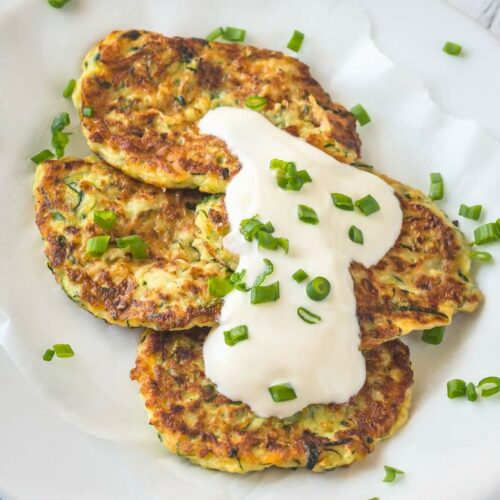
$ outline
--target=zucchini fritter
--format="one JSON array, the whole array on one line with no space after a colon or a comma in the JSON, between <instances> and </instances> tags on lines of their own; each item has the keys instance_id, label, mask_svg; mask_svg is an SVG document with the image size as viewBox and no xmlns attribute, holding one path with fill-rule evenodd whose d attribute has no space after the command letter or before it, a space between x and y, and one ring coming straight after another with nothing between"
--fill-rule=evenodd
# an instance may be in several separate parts
<instances>
[{"instance_id":1,"label":"zucchini fritter","mask_svg":"<svg viewBox=\"0 0 500 500\"><path fill-rule=\"evenodd\" d=\"M223 237L229 230L223 196L204 197L193 191L167 191L135 181L119 171L101 162L73 160L48 161L38 167L35 182L36 220L46 244L46 255L57 280L71 298L98 317L119 325L148 327L158 331L217 325L221 302L208 294L207 281L210 276L225 277L237 267L237 258L222 248ZM377 265L368 269L357 263L351 264L363 349L369 348L413 331L450 323L454 313L474 311L481 299L481 294L471 282L469 257L463 236L438 208L420 192L383 176L395 189L403 210L402 231L395 245ZM118 222L111 232L112 240L128 234L138 234L148 243L150 258L143 261L133 259L123 249L111 248L101 259L85 256L85 245L89 237L108 233L92 222L93 209L111 209L117 213Z\"/></svg>"},{"instance_id":2,"label":"zucchini fritter","mask_svg":"<svg viewBox=\"0 0 500 500\"><path fill-rule=\"evenodd\" d=\"M82 120L82 129L90 148L104 160L133 177L163 188L189 187L212 193L224 192L226 184L240 168L238 160L219 138L200 134L196 124L209 110L221 106L243 107L248 96L263 96L268 102L259 111L275 125L307 141L343 162L352 163L358 158L360 145L353 116L340 105L332 102L329 96L311 76L307 65L282 53L238 44L211 42L194 38L166 37L160 34L135 30L123 32L114 31L89 52L84 60L83 71L73 98ZM83 108L91 108L92 116L82 115Z\"/></svg>"},{"instance_id":3,"label":"zucchini fritter","mask_svg":"<svg viewBox=\"0 0 500 500\"><path fill-rule=\"evenodd\" d=\"M393 247L378 264L368 269L355 261L350 266L357 306L357 314L362 336L361 348L367 349L411 332L449 324L456 312L471 312L475 310L483 297L472 282L470 274L470 259L467 246L462 234L433 202L422 193L380 174L375 173L393 187L403 209L403 222L400 235ZM203 232L202 242L209 242L209 252L213 255L223 255L222 238L229 231L223 198L212 198L203 204L204 210L197 213L197 225Z\"/></svg>"},{"instance_id":4,"label":"zucchini fritter","mask_svg":"<svg viewBox=\"0 0 500 500\"><path fill-rule=\"evenodd\" d=\"M45 243L45 251L49 266L59 283L70 298L96 316L110 323L132 327L138 326L180 328L188 328L194 325L212 325L221 305L208 294L207 280L211 275L225 276L227 269L196 247L195 208L203 197L197 192L163 191L155 187L134 180L102 162L87 160L66 159L41 163L36 170L34 190L36 209L36 221ZM140 236L148 245L148 257L143 260L134 259L126 248L116 248L115 239L132 234ZM101 257L93 257L86 254L86 242L95 235L111 235L109 250ZM105 230L93 222L93 210L112 210L116 215L116 224L109 230Z\"/></svg>"},{"instance_id":5,"label":"zucchini fritter","mask_svg":"<svg viewBox=\"0 0 500 500\"><path fill-rule=\"evenodd\" d=\"M190 332L172 332L168 334L147 331L139 344L136 366L131 373L131 378L137 380L150 417L150 424L156 428L159 438L167 449L203 467L238 473L264 469L273 466L288 468L306 467L317 472L347 465L363 458L374 449L378 441L389 437L406 422L411 400L411 387L413 379L408 349L404 344L396 340L365 352L367 375L365 386L345 404L311 405L287 419L257 417L246 404L230 400L218 392L213 384L205 377L202 350L206 331L198 329Z\"/></svg>"}]
</instances>

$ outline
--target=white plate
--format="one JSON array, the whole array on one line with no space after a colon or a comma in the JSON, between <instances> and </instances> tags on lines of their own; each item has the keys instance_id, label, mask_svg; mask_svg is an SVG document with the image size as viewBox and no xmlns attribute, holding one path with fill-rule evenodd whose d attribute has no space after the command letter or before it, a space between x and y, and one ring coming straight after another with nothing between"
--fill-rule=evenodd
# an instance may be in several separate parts
<instances>
[{"instance_id":1,"label":"white plate","mask_svg":"<svg viewBox=\"0 0 500 500\"><path fill-rule=\"evenodd\" d=\"M362 13L354 7L335 10L328 1L315 1L304 16L304 2L159 1L76 0L60 12L50 8L42 1L4 1L0 6L0 72L2 177L0 206L3 222L0 231L1 307L6 314L0 337L11 357L54 410L82 430L114 440L134 475L131 497L187 496L199 498L307 498L423 498L492 499L500 496L500 485L497 475L500 453L496 430L499 398L472 403L446 399L445 383L456 376L475 381L489 374L499 374L495 305L499 272L495 265L481 270L478 280L488 299L479 314L457 319L440 347L423 345L416 334L409 340L416 377L412 415L408 425L361 464L330 474L314 475L304 471L292 472L272 471L240 477L204 471L165 453L150 430L135 385L127 380L134 356L135 336L103 325L68 301L45 268L40 239L34 226L31 195L32 168L27 158L49 144L49 124L55 114L70 107L59 95L67 79L78 74L79 61L88 47L112 29L144 27L170 34L203 36L218 24L244 26L249 30L249 43L280 49L285 44L292 29L301 29L308 35L301 55L334 98L348 106L362 101L372 115L373 123L360 130L365 159L392 176L426 190L428 172L440 169L447 182L448 194L443 207L454 215L460 202L484 202L489 217L497 218L500 148L471 123L456 121L439 113L416 82L376 51L366 35L368 27ZM44 364L39 357L46 347L57 341L70 341L78 355L64 363ZM460 75L460 65L474 65L473 52L463 59L448 58L429 45L429 65L439 65L439 71ZM393 486L381 482L384 463L406 470L405 478ZM82 490L56 489L60 498L81 498ZM85 151L83 141L74 138L68 152L79 155ZM116 464L107 464L113 472L123 466L118 455L103 451ZM37 489L28 498L48 498L58 496ZM16 481L11 479L8 493L17 496ZM473 224L462 225L470 235ZM92 497L107 498L96 490ZM18 483L30 482L25 475ZM52 439L61 447L56 433ZM469 39L469 51L475 46Z\"/></svg>"}]
</instances>

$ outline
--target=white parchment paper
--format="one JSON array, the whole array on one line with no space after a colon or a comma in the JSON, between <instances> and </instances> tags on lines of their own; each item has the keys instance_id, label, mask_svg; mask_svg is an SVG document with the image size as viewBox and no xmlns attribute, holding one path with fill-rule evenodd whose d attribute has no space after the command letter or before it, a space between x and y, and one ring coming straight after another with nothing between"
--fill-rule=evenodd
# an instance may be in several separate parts
<instances>
[{"instance_id":1,"label":"white parchment paper","mask_svg":"<svg viewBox=\"0 0 500 500\"><path fill-rule=\"evenodd\" d=\"M448 328L442 346L421 344L418 333L408 339L415 371L414 403L409 424L365 461L348 469L318 475L303 471L290 472L274 470L240 477L203 470L167 453L158 443L154 430L150 427L136 386L127 376L134 362L137 332L107 326L69 301L46 268L41 239L35 226L31 190L33 168L28 158L50 144L50 121L58 113L72 107L59 95L67 80L78 75L80 61L89 47L113 29L145 28L171 35L204 36L218 25L244 26L248 31L247 43L283 51L294 28L307 34L299 57L311 66L312 72L335 99L350 107L360 101L370 113L373 123L360 129L364 161L404 182L427 191L429 172L440 171L446 182L446 196L441 206L456 219L460 202L485 206L482 222L499 217L500 145L482 133L474 123L445 115L434 105L423 87L378 51L369 36L369 20L355 1L285 0L243 2L227 0L75 0L59 12L36 0L19 0L0 7L0 150L1 154L0 239L0 343L26 377L58 413L85 432L116 442L144 488L144 498L167 498L296 499L309 498L362 499L377 496L386 499L426 498L491 499L500 496L498 420L500 397L472 403L446 398L446 380L457 377L475 382L487 375L500 374L500 345L497 316L499 264L485 264L478 270L477 280L486 297L485 305L474 316L460 317ZM40 358L47 347L59 341L72 344L76 357L47 363ZM382 482L384 463L406 470L405 478L393 486ZM78 155L88 154L79 133L76 115L71 112L74 135L67 153ZM460 60L441 54L429 54L430 64L460 64ZM461 227L470 237L475 223L461 219ZM487 248L499 260L498 248Z\"/></svg>"}]
</instances>

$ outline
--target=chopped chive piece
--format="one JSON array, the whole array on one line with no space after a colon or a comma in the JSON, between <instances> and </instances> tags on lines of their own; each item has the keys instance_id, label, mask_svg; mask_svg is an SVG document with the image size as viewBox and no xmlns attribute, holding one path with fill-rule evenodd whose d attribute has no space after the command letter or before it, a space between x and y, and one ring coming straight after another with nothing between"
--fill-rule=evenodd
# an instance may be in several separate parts
<instances>
[{"instance_id":1,"label":"chopped chive piece","mask_svg":"<svg viewBox=\"0 0 500 500\"><path fill-rule=\"evenodd\" d=\"M67 133L57 130L52 133L52 145L55 150L57 158L61 158L64 154L65 148L69 142L69 136Z\"/></svg>"},{"instance_id":2,"label":"chopped chive piece","mask_svg":"<svg viewBox=\"0 0 500 500\"><path fill-rule=\"evenodd\" d=\"M225 29L224 27L222 34L222 38L227 41L238 42L243 42L245 39L246 34L246 30L234 27L226 27Z\"/></svg>"},{"instance_id":3,"label":"chopped chive piece","mask_svg":"<svg viewBox=\"0 0 500 500\"><path fill-rule=\"evenodd\" d=\"M108 230L112 228L116 222L116 215L113 211L109 210L95 210L93 213L93 219L95 224L97 224L103 228Z\"/></svg>"},{"instance_id":4,"label":"chopped chive piece","mask_svg":"<svg viewBox=\"0 0 500 500\"><path fill-rule=\"evenodd\" d=\"M267 276L268 276L273 273L274 269L274 267L272 263L269 259L263 259L265 266L265 267L264 271L257 276L254 283L254 286L258 286L262 284Z\"/></svg>"},{"instance_id":5,"label":"chopped chive piece","mask_svg":"<svg viewBox=\"0 0 500 500\"><path fill-rule=\"evenodd\" d=\"M216 277L210 277L208 280L208 289L211 296L218 297L224 297L233 290L234 284L228 279Z\"/></svg>"},{"instance_id":6,"label":"chopped chive piece","mask_svg":"<svg viewBox=\"0 0 500 500\"><path fill-rule=\"evenodd\" d=\"M304 271L305 270L299 269L292 275L292 277L297 283L301 283L303 281L308 278L308 274Z\"/></svg>"},{"instance_id":7,"label":"chopped chive piece","mask_svg":"<svg viewBox=\"0 0 500 500\"><path fill-rule=\"evenodd\" d=\"M286 190L300 191L305 183L312 182L312 178L306 170L297 171L295 163L277 159L272 159L270 162L270 169L278 171L276 173L277 184L281 189Z\"/></svg>"},{"instance_id":8,"label":"chopped chive piece","mask_svg":"<svg viewBox=\"0 0 500 500\"><path fill-rule=\"evenodd\" d=\"M110 238L110 235L102 235L91 238L87 241L86 248L86 254L95 257L101 256L106 252Z\"/></svg>"},{"instance_id":9,"label":"chopped chive piece","mask_svg":"<svg viewBox=\"0 0 500 500\"><path fill-rule=\"evenodd\" d=\"M53 349L47 349L43 355L42 359L46 361L50 361L53 359L55 352Z\"/></svg>"},{"instance_id":10,"label":"chopped chive piece","mask_svg":"<svg viewBox=\"0 0 500 500\"><path fill-rule=\"evenodd\" d=\"M301 31L294 30L294 31L290 40L287 45L287 48L297 53L300 49L304 39L304 35Z\"/></svg>"},{"instance_id":11,"label":"chopped chive piece","mask_svg":"<svg viewBox=\"0 0 500 500\"><path fill-rule=\"evenodd\" d=\"M68 98L72 96L73 93L76 86L76 80L74 79L70 79L67 84L62 93L62 95L64 98Z\"/></svg>"},{"instance_id":12,"label":"chopped chive piece","mask_svg":"<svg viewBox=\"0 0 500 500\"><path fill-rule=\"evenodd\" d=\"M359 244L364 244L364 240L362 231L354 225L351 225L348 232L349 239L353 242Z\"/></svg>"},{"instance_id":13,"label":"chopped chive piece","mask_svg":"<svg viewBox=\"0 0 500 500\"><path fill-rule=\"evenodd\" d=\"M53 133L57 131L61 131L67 126L70 124L70 118L68 113L66 112L62 112L54 118L54 119L51 126L51 132Z\"/></svg>"},{"instance_id":14,"label":"chopped chive piece","mask_svg":"<svg viewBox=\"0 0 500 500\"><path fill-rule=\"evenodd\" d=\"M488 223L478 227L474 231L474 237L476 245L481 245L500 240L500 230L499 226L495 223Z\"/></svg>"},{"instance_id":15,"label":"chopped chive piece","mask_svg":"<svg viewBox=\"0 0 500 500\"><path fill-rule=\"evenodd\" d=\"M454 379L447 382L447 394L450 399L460 397L466 396L466 384L463 380L459 379Z\"/></svg>"},{"instance_id":16,"label":"chopped chive piece","mask_svg":"<svg viewBox=\"0 0 500 500\"><path fill-rule=\"evenodd\" d=\"M319 323L317 322L321 321L321 317L315 314L303 307L299 307L297 310L297 313L300 318L307 323L312 324Z\"/></svg>"},{"instance_id":17,"label":"chopped chive piece","mask_svg":"<svg viewBox=\"0 0 500 500\"><path fill-rule=\"evenodd\" d=\"M464 204L461 204L460 207L459 211L459 215L477 221L480 217L482 210L482 205L478 205L468 206Z\"/></svg>"},{"instance_id":18,"label":"chopped chive piece","mask_svg":"<svg viewBox=\"0 0 500 500\"><path fill-rule=\"evenodd\" d=\"M74 352L69 344L55 344L54 343L53 348L57 357L62 358L67 358L72 357L74 356Z\"/></svg>"},{"instance_id":19,"label":"chopped chive piece","mask_svg":"<svg viewBox=\"0 0 500 500\"><path fill-rule=\"evenodd\" d=\"M139 259L143 259L147 258L148 254L147 245L145 241L137 235L130 235L123 237L116 240L118 248L126 248L128 247L133 257Z\"/></svg>"},{"instance_id":20,"label":"chopped chive piece","mask_svg":"<svg viewBox=\"0 0 500 500\"><path fill-rule=\"evenodd\" d=\"M429 190L429 197L433 200L439 200L443 199L444 195L444 184L443 179L440 173L431 173L430 178L431 182Z\"/></svg>"},{"instance_id":21,"label":"chopped chive piece","mask_svg":"<svg viewBox=\"0 0 500 500\"><path fill-rule=\"evenodd\" d=\"M436 345L441 344L444 334L445 330L445 326L438 326L424 331L422 335L422 341L429 344Z\"/></svg>"},{"instance_id":22,"label":"chopped chive piece","mask_svg":"<svg viewBox=\"0 0 500 500\"><path fill-rule=\"evenodd\" d=\"M471 401L476 401L477 399L477 394L476 389L473 383L468 383L466 386L466 395L468 400Z\"/></svg>"},{"instance_id":23,"label":"chopped chive piece","mask_svg":"<svg viewBox=\"0 0 500 500\"><path fill-rule=\"evenodd\" d=\"M246 270L244 269L240 272L236 272L231 275L229 279L229 280L238 291L242 291L247 292L249 289L246 284L245 282Z\"/></svg>"},{"instance_id":24,"label":"chopped chive piece","mask_svg":"<svg viewBox=\"0 0 500 500\"><path fill-rule=\"evenodd\" d=\"M301 180L303 184L307 183L312 182L312 179L309 173L305 170L299 170L301 171L297 171L296 176Z\"/></svg>"},{"instance_id":25,"label":"chopped chive piece","mask_svg":"<svg viewBox=\"0 0 500 500\"><path fill-rule=\"evenodd\" d=\"M384 467L386 474L383 480L384 482L388 482L391 483L395 481L397 475L405 475L404 471L395 468L390 466L384 466Z\"/></svg>"},{"instance_id":26,"label":"chopped chive piece","mask_svg":"<svg viewBox=\"0 0 500 500\"><path fill-rule=\"evenodd\" d=\"M257 304L277 301L279 298L279 281L274 283L266 286L255 286L251 288L251 304Z\"/></svg>"},{"instance_id":27,"label":"chopped chive piece","mask_svg":"<svg viewBox=\"0 0 500 500\"><path fill-rule=\"evenodd\" d=\"M274 228L273 224L269 221L266 223L262 225L261 230L269 233L273 233L274 232Z\"/></svg>"},{"instance_id":28,"label":"chopped chive piece","mask_svg":"<svg viewBox=\"0 0 500 500\"><path fill-rule=\"evenodd\" d=\"M478 384L478 388L481 388L481 397L489 397L496 394L500 391L500 378L495 376L491 376L482 379ZM482 387L486 385L486 388Z\"/></svg>"},{"instance_id":29,"label":"chopped chive piece","mask_svg":"<svg viewBox=\"0 0 500 500\"><path fill-rule=\"evenodd\" d=\"M484 262L488 262L492 260L492 256L489 252L479 251L470 251L469 254L470 258L474 260L478 260Z\"/></svg>"},{"instance_id":30,"label":"chopped chive piece","mask_svg":"<svg viewBox=\"0 0 500 500\"><path fill-rule=\"evenodd\" d=\"M31 158L30 160L37 165L41 163L51 159L54 158L54 155L50 150L46 149L40 152L32 157Z\"/></svg>"},{"instance_id":31,"label":"chopped chive piece","mask_svg":"<svg viewBox=\"0 0 500 500\"><path fill-rule=\"evenodd\" d=\"M366 217L380 210L380 206L376 200L373 196L369 194L363 198L356 201L355 204Z\"/></svg>"},{"instance_id":32,"label":"chopped chive piece","mask_svg":"<svg viewBox=\"0 0 500 500\"><path fill-rule=\"evenodd\" d=\"M361 126L363 126L371 122L371 119L368 113L365 109L361 104L357 104L350 109L350 111L354 116L360 125Z\"/></svg>"},{"instance_id":33,"label":"chopped chive piece","mask_svg":"<svg viewBox=\"0 0 500 500\"><path fill-rule=\"evenodd\" d=\"M453 56L459 56L462 50L462 46L456 43L449 41L447 41L444 45L442 50L446 53Z\"/></svg>"},{"instance_id":34,"label":"chopped chive piece","mask_svg":"<svg viewBox=\"0 0 500 500\"><path fill-rule=\"evenodd\" d=\"M259 110L263 108L267 105L267 98L262 96L250 96L246 98L245 102L245 106L250 109L255 110Z\"/></svg>"},{"instance_id":35,"label":"chopped chive piece","mask_svg":"<svg viewBox=\"0 0 500 500\"><path fill-rule=\"evenodd\" d=\"M240 223L240 232L244 237L248 241L252 241L256 237L258 232L265 225L257 219L257 215L247 219L243 219Z\"/></svg>"},{"instance_id":36,"label":"chopped chive piece","mask_svg":"<svg viewBox=\"0 0 500 500\"><path fill-rule=\"evenodd\" d=\"M318 301L324 300L330 292L330 283L325 277L318 276L309 282L306 288L306 292L308 296L311 300Z\"/></svg>"},{"instance_id":37,"label":"chopped chive piece","mask_svg":"<svg viewBox=\"0 0 500 500\"><path fill-rule=\"evenodd\" d=\"M290 384L280 384L269 387L269 392L274 402L282 402L296 399L297 396L294 390Z\"/></svg>"},{"instance_id":38,"label":"chopped chive piece","mask_svg":"<svg viewBox=\"0 0 500 500\"><path fill-rule=\"evenodd\" d=\"M287 238L281 237L277 237L279 238L276 238L278 245L278 247L282 248L285 254L288 254L289 250L289 241Z\"/></svg>"},{"instance_id":39,"label":"chopped chive piece","mask_svg":"<svg viewBox=\"0 0 500 500\"><path fill-rule=\"evenodd\" d=\"M240 325L227 331L224 331L224 335L225 343L230 346L234 346L236 344L249 338L247 325Z\"/></svg>"},{"instance_id":40,"label":"chopped chive piece","mask_svg":"<svg viewBox=\"0 0 500 500\"><path fill-rule=\"evenodd\" d=\"M353 211L354 209L352 198L346 195L339 193L331 193L331 196L334 206L340 209L348 211Z\"/></svg>"},{"instance_id":41,"label":"chopped chive piece","mask_svg":"<svg viewBox=\"0 0 500 500\"><path fill-rule=\"evenodd\" d=\"M214 41L221 37L223 34L223 29L222 27L218 27L210 33L210 34L206 36L206 40L209 41Z\"/></svg>"},{"instance_id":42,"label":"chopped chive piece","mask_svg":"<svg viewBox=\"0 0 500 500\"><path fill-rule=\"evenodd\" d=\"M71 0L48 0L49 5L55 8L59 8L58 9L62 8L65 4L69 2Z\"/></svg>"},{"instance_id":43,"label":"chopped chive piece","mask_svg":"<svg viewBox=\"0 0 500 500\"><path fill-rule=\"evenodd\" d=\"M260 230L259 230L257 234L258 244L259 248L265 248L271 250L276 250L278 247L277 239L271 234L267 232Z\"/></svg>"},{"instance_id":44,"label":"chopped chive piece","mask_svg":"<svg viewBox=\"0 0 500 500\"><path fill-rule=\"evenodd\" d=\"M315 225L319 224L319 219L314 209L305 205L300 204L298 207L298 218L303 222L309 224Z\"/></svg>"},{"instance_id":45,"label":"chopped chive piece","mask_svg":"<svg viewBox=\"0 0 500 500\"><path fill-rule=\"evenodd\" d=\"M86 117L91 117L94 115L94 111L92 107L83 107L82 111L82 115Z\"/></svg>"},{"instance_id":46,"label":"chopped chive piece","mask_svg":"<svg viewBox=\"0 0 500 500\"><path fill-rule=\"evenodd\" d=\"M278 170L282 170L285 171L286 169L286 167L289 162L283 160L277 159L272 159L270 162L270 169Z\"/></svg>"}]
</instances>

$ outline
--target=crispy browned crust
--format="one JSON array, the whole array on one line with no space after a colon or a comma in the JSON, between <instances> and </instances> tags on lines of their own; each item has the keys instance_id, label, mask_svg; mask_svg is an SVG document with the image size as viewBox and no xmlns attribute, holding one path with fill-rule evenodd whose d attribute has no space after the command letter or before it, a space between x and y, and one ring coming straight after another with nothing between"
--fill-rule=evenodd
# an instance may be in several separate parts
<instances>
[{"instance_id":1,"label":"crispy browned crust","mask_svg":"<svg viewBox=\"0 0 500 500\"><path fill-rule=\"evenodd\" d=\"M379 440L389 437L407 420L413 378L407 346L398 341L393 341L366 352L367 379L363 389L346 404L312 405L286 419L257 417L246 404L232 401L219 393L211 382L205 377L202 348L206 332L200 329L189 332L173 332L168 335L157 332L146 332L139 345L136 366L131 373L131 378L137 380L150 417L150 424L156 428L160 439L167 449L204 467L240 473L267 468L273 466L288 468L306 467L314 471L321 471L347 465L363 458L372 451Z\"/></svg>"},{"instance_id":2,"label":"crispy browned crust","mask_svg":"<svg viewBox=\"0 0 500 500\"><path fill-rule=\"evenodd\" d=\"M74 96L75 105L80 113L84 107L92 107L93 117L82 116L83 131L92 150L109 163L136 178L161 187L199 187L203 192L222 193L227 183L240 167L237 159L219 138L200 134L196 124L207 111L219 106L243 107L246 97L257 95L267 97L267 105L260 112L276 125L294 135L299 136L341 161L351 163L358 158L360 145L353 116L340 105L331 101L330 97L311 76L308 67L296 59L277 52L239 44L210 42L194 38L167 37L156 33L135 30L126 32L114 31L89 52L84 62L84 70Z\"/></svg>"},{"instance_id":3,"label":"crispy browned crust","mask_svg":"<svg viewBox=\"0 0 500 500\"><path fill-rule=\"evenodd\" d=\"M210 257L206 259L196 247L195 207L203 198L198 192L170 191L166 193L155 187L135 181L112 167L100 162L69 159L45 162L37 167L34 190L36 209L36 223L45 242L45 252L50 267L59 283L71 299L105 321L123 326L140 326L178 328L212 325L221 305L208 294L207 284L208 276L226 274L226 269ZM116 249L116 238L137 233L148 245L149 257L144 260L134 259L127 249ZM86 243L92 236L110 234L110 248L101 258L86 256ZM106 230L93 223L94 209L115 211L118 223L110 230Z\"/></svg>"}]
</instances>

